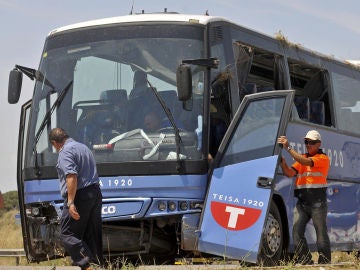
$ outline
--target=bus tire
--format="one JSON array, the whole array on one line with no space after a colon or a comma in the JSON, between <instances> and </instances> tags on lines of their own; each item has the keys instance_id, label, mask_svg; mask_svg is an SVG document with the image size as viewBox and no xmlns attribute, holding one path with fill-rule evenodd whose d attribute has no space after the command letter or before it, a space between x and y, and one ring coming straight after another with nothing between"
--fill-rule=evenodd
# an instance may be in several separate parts
<instances>
[{"instance_id":1,"label":"bus tire","mask_svg":"<svg viewBox=\"0 0 360 270\"><path fill-rule=\"evenodd\" d=\"M275 203L276 202L271 201L268 216L266 221L261 239L261 243L260 252L258 258L259 263L264 266L270 266L279 265L281 258L282 260L284 242L284 238L283 225L281 219L280 213Z\"/></svg>"}]
</instances>

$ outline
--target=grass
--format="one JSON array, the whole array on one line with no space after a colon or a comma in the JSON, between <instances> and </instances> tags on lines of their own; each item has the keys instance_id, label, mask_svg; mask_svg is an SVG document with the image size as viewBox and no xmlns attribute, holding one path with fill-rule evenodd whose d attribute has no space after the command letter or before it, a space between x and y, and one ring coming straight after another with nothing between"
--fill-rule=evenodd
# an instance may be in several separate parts
<instances>
[{"instance_id":1,"label":"grass","mask_svg":"<svg viewBox=\"0 0 360 270\"><path fill-rule=\"evenodd\" d=\"M21 227L15 223L15 214L19 212L15 210L0 213L0 249L19 249L23 248L23 243L22 238ZM221 260L212 260L208 258L201 263L201 265L195 265L194 261L188 260L180 260L182 266L173 266L178 268L182 267L186 269L204 269L216 267L216 270L221 270L221 265L228 264L232 264L231 269L247 269L252 270L265 268L261 266L249 266L244 263L236 261L229 261L225 259ZM360 259L357 251L349 253L343 252L333 252L332 257L333 265L321 267L324 269L360 269ZM132 262L124 258L119 257L119 258L111 262L106 269L109 270L131 270L136 268L141 270L147 267L147 266L141 264L141 258L139 258L140 263L140 267L135 267ZM72 264L69 258L65 258L38 263L28 263L25 257L20 257L20 265L27 266L68 266ZM297 266L292 262L280 262L280 266L266 269L284 269L288 270L297 269L321 269L320 265L308 266ZM15 265L16 261L15 258L0 257L0 266L8 265ZM318 260L315 252L313 256L314 261ZM156 269L156 264L149 268Z\"/></svg>"},{"instance_id":2,"label":"grass","mask_svg":"<svg viewBox=\"0 0 360 270\"><path fill-rule=\"evenodd\" d=\"M16 224L15 219L15 214L17 214L19 210L13 210L9 211L0 213L0 249L22 249L23 245L22 234L20 225ZM49 266L67 266L71 264L68 258L65 258L52 261L38 263L28 263L26 257L21 257L19 263L20 265L24 265L31 266L29 265L39 266L44 265ZM16 265L16 259L9 257L0 257L0 265Z\"/></svg>"},{"instance_id":3,"label":"grass","mask_svg":"<svg viewBox=\"0 0 360 270\"><path fill-rule=\"evenodd\" d=\"M0 217L0 248L2 249L19 248L23 248L23 244L21 231L21 227L15 223L15 214L19 211L15 210L10 210L12 211L4 212Z\"/></svg>"}]
</instances>

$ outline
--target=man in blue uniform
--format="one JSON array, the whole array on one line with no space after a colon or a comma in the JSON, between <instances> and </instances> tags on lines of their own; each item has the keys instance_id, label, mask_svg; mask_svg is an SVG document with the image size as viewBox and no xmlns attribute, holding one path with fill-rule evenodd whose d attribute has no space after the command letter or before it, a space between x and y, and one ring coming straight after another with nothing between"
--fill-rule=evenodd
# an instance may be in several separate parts
<instances>
[{"instance_id":1,"label":"man in blue uniform","mask_svg":"<svg viewBox=\"0 0 360 270\"><path fill-rule=\"evenodd\" d=\"M101 265L103 264L102 249L102 223L101 216L102 198L96 166L96 162L90 149L86 146L70 138L66 132L60 128L53 128L49 134L49 140L59 154L56 168L57 168L60 184L61 194L65 201L61 219L61 237L66 250L71 257L75 265L80 266L81 269L90 269L90 263Z\"/></svg>"}]
</instances>

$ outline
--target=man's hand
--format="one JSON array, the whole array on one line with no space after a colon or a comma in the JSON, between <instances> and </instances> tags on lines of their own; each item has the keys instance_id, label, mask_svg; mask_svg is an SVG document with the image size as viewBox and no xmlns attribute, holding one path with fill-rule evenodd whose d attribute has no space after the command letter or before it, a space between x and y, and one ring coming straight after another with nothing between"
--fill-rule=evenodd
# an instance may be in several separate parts
<instances>
[{"instance_id":1,"label":"man's hand","mask_svg":"<svg viewBox=\"0 0 360 270\"><path fill-rule=\"evenodd\" d=\"M285 149L289 146L289 143L287 138L285 137L287 136L280 136L277 141L278 144L282 144Z\"/></svg>"},{"instance_id":2,"label":"man's hand","mask_svg":"<svg viewBox=\"0 0 360 270\"><path fill-rule=\"evenodd\" d=\"M73 204L72 203L69 207L69 212L72 218L76 220L79 220L80 218L80 217L79 213L78 213L75 205Z\"/></svg>"}]
</instances>

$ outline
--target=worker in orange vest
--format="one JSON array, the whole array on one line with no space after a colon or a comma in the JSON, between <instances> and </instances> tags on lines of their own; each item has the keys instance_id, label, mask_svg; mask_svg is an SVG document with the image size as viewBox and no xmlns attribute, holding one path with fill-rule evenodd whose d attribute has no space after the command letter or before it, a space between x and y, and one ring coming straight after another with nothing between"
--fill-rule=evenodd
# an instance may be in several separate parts
<instances>
[{"instance_id":1,"label":"worker in orange vest","mask_svg":"<svg viewBox=\"0 0 360 270\"><path fill-rule=\"evenodd\" d=\"M317 246L319 254L318 264L331 263L331 251L329 237L327 231L326 219L327 215L327 201L326 197L327 181L327 176L330 165L329 157L320 149L321 145L321 136L319 132L315 130L309 130L304 138L304 143L306 147L307 153L301 154L294 150L290 145L285 135L278 138L278 143L282 145L288 152L295 161L289 168L283 156L280 164L284 174L289 177L296 177L294 195L298 198L294 211L293 238L295 251L294 258L297 263L304 264L313 264L313 260L306 241L305 234L306 224L312 219L315 228L317 240Z\"/></svg>"}]
</instances>

